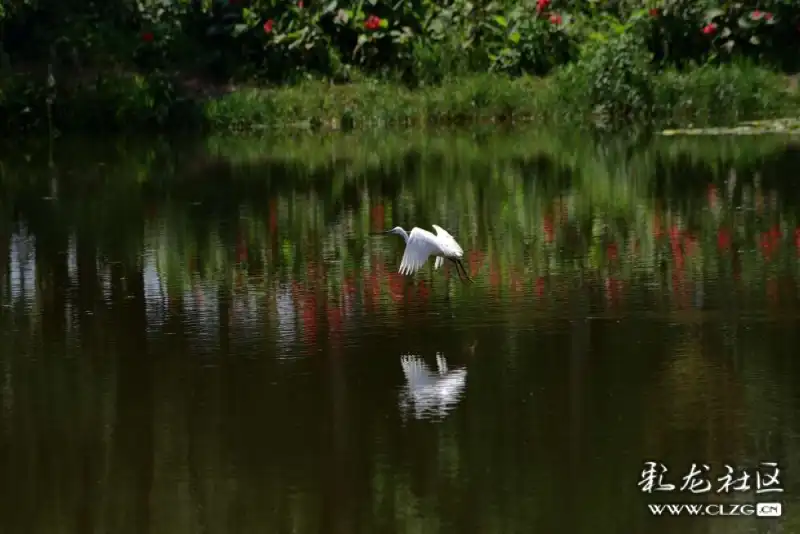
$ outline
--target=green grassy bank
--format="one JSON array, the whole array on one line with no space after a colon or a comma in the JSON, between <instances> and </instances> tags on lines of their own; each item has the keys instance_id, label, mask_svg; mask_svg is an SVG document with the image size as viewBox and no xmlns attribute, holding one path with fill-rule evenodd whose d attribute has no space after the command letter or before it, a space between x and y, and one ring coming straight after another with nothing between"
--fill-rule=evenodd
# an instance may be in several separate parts
<instances>
[{"instance_id":1,"label":"green grassy bank","mask_svg":"<svg viewBox=\"0 0 800 534\"><path fill-rule=\"evenodd\" d=\"M142 0L135 9L127 2L112 0L105 6L73 0L21 0L0 11L0 117L6 133L185 129L190 130L247 131L290 128L337 129L522 121L597 127L604 130L732 126L743 120L800 117L796 72L800 69L800 17L792 1L766 0L757 7L706 0L627 0L623 2L585 2L558 0L476 2L464 0L429 1L335 0L328 2L285 0ZM53 26L52 20L70 20L70 24Z\"/></svg>"},{"instance_id":2,"label":"green grassy bank","mask_svg":"<svg viewBox=\"0 0 800 534\"><path fill-rule=\"evenodd\" d=\"M59 88L52 94L32 77L16 77L4 84L0 101L0 119L10 127L5 132L106 132L143 130L210 130L218 132L257 131L283 129L353 129L534 121L543 124L585 126L613 129L623 126L648 126L660 128L731 126L745 120L800 116L800 95L785 76L747 64L700 67L683 72L673 71L647 73L637 91L598 94L588 77L593 73L577 65L544 78L477 75L452 78L436 85L411 89L396 83L366 79L338 86L322 81L307 81L290 86L267 88L250 85L191 87L179 77L125 73L100 74Z\"/></svg>"}]
</instances>

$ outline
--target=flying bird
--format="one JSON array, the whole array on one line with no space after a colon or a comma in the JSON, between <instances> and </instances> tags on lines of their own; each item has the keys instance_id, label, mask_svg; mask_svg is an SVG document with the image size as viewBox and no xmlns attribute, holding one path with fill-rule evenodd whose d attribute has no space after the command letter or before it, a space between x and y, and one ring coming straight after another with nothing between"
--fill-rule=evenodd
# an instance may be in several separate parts
<instances>
[{"instance_id":1,"label":"flying bird","mask_svg":"<svg viewBox=\"0 0 800 534\"><path fill-rule=\"evenodd\" d=\"M431 226L437 232L435 234L415 226L408 234L402 227L398 226L383 233L401 235L407 244L398 273L406 275L410 275L418 271L427 261L430 256L436 257L433 269L438 269L447 260L452 261L455 265L460 278L472 282L463 263L463 249L447 231L435 224Z\"/></svg>"}]
</instances>

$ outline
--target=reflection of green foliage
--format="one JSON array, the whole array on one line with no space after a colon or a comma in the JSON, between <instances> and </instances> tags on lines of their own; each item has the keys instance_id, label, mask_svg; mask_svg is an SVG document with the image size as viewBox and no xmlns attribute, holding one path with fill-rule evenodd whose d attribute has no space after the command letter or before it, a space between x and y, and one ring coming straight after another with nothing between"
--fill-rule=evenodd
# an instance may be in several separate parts
<instances>
[{"instance_id":1,"label":"reflection of green foliage","mask_svg":"<svg viewBox=\"0 0 800 534\"><path fill-rule=\"evenodd\" d=\"M337 511L338 525L380 525L375 531L452 532L441 518L469 503L484 532L513 532L534 524L563 497L551 488L566 487L564 466L551 460L561 438L547 433L553 421L543 417L559 390L532 387L531 339L519 330L542 318L561 317L564 292L581 284L627 283L622 299L635 299L655 282L676 300L699 289L719 301L734 290L734 268L740 268L741 288L752 300L763 299L777 275L800 274L793 237L799 209L784 177L796 164L782 139L657 139L648 144L599 144L582 137L518 131L495 135L477 131L467 134L224 139L174 148L159 143L119 146L55 144L52 170L33 147L19 146L4 159L0 231L3 247L17 220L28 223L36 239L39 276L34 314L3 307L4 332L16 342L0 355L1 437L11 444L7 476L21 497L0 503L3 520L14 516L16 502L37 502L41 525L62 524L90 498L72 489L90 481L96 530L110 531L133 515L130 502L149 502L154 531L195 532L200 524L224 532L235 507L247 509L237 526L283 525L302 533L321 530L320 468L354 504ZM317 306L315 314L342 310L348 297L365 306L373 283L379 287L373 313L388 333L401 326L406 306L424 303L418 283L404 296L390 296L402 245L398 240L369 237L368 232L394 224L428 226L432 221L452 230L467 251L467 264L478 271L475 285L463 288L443 273L420 272L433 301L448 293L454 308L497 303L496 316L515 326L519 342L504 353L514 365L486 366L475 375L469 403L514 406L514 418L470 408L439 425L426 425L424 441L399 445L389 410L350 403L329 426L304 425L300 437L297 421L319 421L317 402L286 404L299 386L269 356L244 362L238 353L216 360L211 372L205 360L190 360L182 333L192 328L229 328L239 311L233 306L217 315L181 312L202 281L239 299L254 296L265 346L279 337L274 299L280 282L287 282L297 301ZM578 497L595 506L579 519L588 523L618 503L642 502L633 482L619 473L637 473L642 424L616 425L623 404L639 407L654 382L630 380L631 367L653 364L649 354L630 353L623 372L595 379L607 404L583 416L585 435L607 435L611 420L615 439L592 441L593 449L576 453L590 462L571 475L587 483ZM141 273L141 250L152 251L170 303L169 325L153 325L146 346L130 346L137 293L132 281ZM371 438L361 477L351 477L351 448L328 447L329 432L350 432L361 424ZM82 282L59 295L52 290L71 233L77 234ZM120 301L90 314L82 294L96 286L106 267L120 270L110 285ZM54 436L61 442L50 494L38 483L51 468L38 457ZM608 466L606 450L623 443L630 447L629 464ZM597 337L607 354L620 355L630 336ZM67 301L72 310L73 337L56 334ZM718 228L728 228L739 259L719 247ZM328 388L358 400L364 384ZM748 391L748 402L779 405L765 392ZM325 332L325 319L315 316L303 328ZM52 179L59 183L57 199L42 201ZM741 342L736 345L764 351L765 339ZM751 357L745 368L759 376L766 374ZM482 487L503 491L487 504ZM686 287L704 274L716 284ZM594 532L619 531L617 526L593 525ZM85 460L90 447L105 461ZM8 300L9 277L3 279L2 299ZM322 372L331 382L348 373ZM254 342L234 332L229 342ZM787 507L788 521L797 522L795 509ZM509 455L509 442L525 446ZM707 395L711 380L697 388ZM142 432L147 446L135 447ZM21 345L36 354L18 354Z\"/></svg>"},{"instance_id":2,"label":"reflection of green foliage","mask_svg":"<svg viewBox=\"0 0 800 534\"><path fill-rule=\"evenodd\" d=\"M271 274L301 276L310 257L305 244L319 242L330 258L325 267L341 281L359 266L365 257L397 250L394 242L366 238L376 223L371 209L380 205L383 215L377 226L445 224L453 228L466 249L490 252L473 267L484 277L492 268L489 263L498 261L504 279L519 271L526 280L545 275L565 274L581 268L630 277L637 268L656 274L664 262L678 270L709 270L722 260L716 250L718 228L724 227L743 254L743 263L755 277L762 267L779 265L759 252L762 233L779 223L784 246L789 247L796 217L787 205L757 216L752 211L736 212L725 193L725 181L733 170L738 171L737 202L753 202L766 185L751 182L750 169L779 172L782 142L778 137L714 139L658 138L647 144L598 144L577 134L564 135L519 131L495 135L477 130L469 135L446 133L431 137L413 133L390 137L345 135L316 137L210 138L205 150L189 145L171 154L164 145L134 147L134 152L110 151L104 166L86 165L76 147L55 148L63 193L59 205L63 221L80 221L80 226L120 227L132 240L119 218L134 221L143 205L159 206L147 243L158 251L159 266L179 288L191 284L189 258L201 257L205 276L217 277L236 268L250 269L264 261ZM30 156L9 161L3 177L12 193L45 184L51 173ZM336 206L357 192L360 206L352 216L337 220ZM710 211L704 188L711 182L720 190L717 208ZM245 241L247 260L238 259L230 245L236 233ZM95 197L77 193L89 183L103 184ZM238 230L222 230L220 225L239 212ZM202 215L205 232L198 233L186 222ZM229 187L218 180L217 172L231 173L236 179ZM659 201L658 190L671 195L669 206ZM122 252L127 247L117 240L107 244ZM672 226L681 234L670 241L666 236ZM278 257L273 257L272 240L278 240ZM310 188L325 195L298 192ZM271 235L270 224L277 224L277 233ZM16 154L31 154L22 146ZM585 255L587 265L575 260ZM543 226L549 217L553 229ZM99 152L93 146L88 158Z\"/></svg>"}]
</instances>

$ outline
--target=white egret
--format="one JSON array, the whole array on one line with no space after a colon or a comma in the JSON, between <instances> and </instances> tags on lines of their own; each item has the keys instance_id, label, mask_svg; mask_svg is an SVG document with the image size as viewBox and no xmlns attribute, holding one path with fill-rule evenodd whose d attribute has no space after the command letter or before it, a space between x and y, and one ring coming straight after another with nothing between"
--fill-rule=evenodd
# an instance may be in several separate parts
<instances>
[{"instance_id":1,"label":"white egret","mask_svg":"<svg viewBox=\"0 0 800 534\"><path fill-rule=\"evenodd\" d=\"M436 231L436 235L426 230L415 227L408 234L400 225L384 233L401 235L406 243L406 247L399 270L400 274L410 275L416 272L423 266L430 256L435 256L434 269L438 269L443 263L445 259L452 261L455 265L460 278L472 282L463 263L463 249L447 231L435 224L431 226Z\"/></svg>"},{"instance_id":2,"label":"white egret","mask_svg":"<svg viewBox=\"0 0 800 534\"><path fill-rule=\"evenodd\" d=\"M401 355L401 364L406 380L406 386L400 397L400 408L406 414L412 408L417 419L423 419L425 412L433 412L443 418L459 401L465 388L467 371L465 368L449 371L444 356L438 352L436 356L438 373L434 374L419 356L411 355Z\"/></svg>"}]
</instances>

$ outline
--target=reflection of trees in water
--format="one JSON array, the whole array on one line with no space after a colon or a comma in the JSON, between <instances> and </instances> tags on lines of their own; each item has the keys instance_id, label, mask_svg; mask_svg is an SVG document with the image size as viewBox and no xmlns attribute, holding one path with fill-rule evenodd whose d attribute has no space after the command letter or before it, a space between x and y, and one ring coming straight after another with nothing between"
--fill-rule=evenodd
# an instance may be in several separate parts
<instances>
[{"instance_id":1,"label":"reflection of trees in water","mask_svg":"<svg viewBox=\"0 0 800 534\"><path fill-rule=\"evenodd\" d=\"M373 317L388 331L397 331L412 315L449 297L456 314L495 290L499 330L533 321L528 303L537 300L536 317L564 317L558 303L584 303L568 313L584 318L598 309L680 311L676 317L710 313L715 325L727 324L724 312L703 312L701 307L790 310L797 282L792 198L755 188L727 201L721 188L673 195L666 202L647 192L647 166L619 175L586 172L552 191L542 165L465 165L454 159L448 169L405 180L404 201L380 192L381 184L336 179L312 192L282 188L196 205L155 196L149 215L127 189L77 193L61 187L60 220L24 205L16 227L5 222L0 233L4 266L0 390L2 398L0 516L11 531L41 532L72 524L77 531L184 532L323 530L322 519L344 532L372 523L393 530L514 532L566 498L565 466L573 462L571 481L602 488L617 499L583 515L600 518L604 509L637 499L636 492L608 491L608 481L635 475L645 453L681 454L677 432L709 445L705 457L764 458L796 442L791 383L765 393L766 376L787 365L762 354L786 354L791 340L755 336L731 343L749 350L745 371L705 347L702 335L687 325L659 339L662 367L650 371L648 384L633 384L624 376L593 376L590 353L606 355L637 339L636 327L585 326L558 340L515 333L508 375L488 375L470 366L470 405L451 413L442 424L399 432L394 396L381 400L345 372L343 348ZM466 243L470 273L484 276L471 297L464 294L451 273L424 274L412 283L395 274L401 247L366 233L393 223L442 224ZM568 364L540 366L525 348L575 344L570 378L585 398L608 400L591 407L564 392ZM628 446L630 465L605 466L586 458ZM299 348L319 357L284 361L270 354L298 354ZM507 406L503 413L482 413L480 405ZM482 488L508 488L502 496L486 497ZM323 392L309 400L296 398L313 388ZM761 443L747 441L758 423ZM498 347L502 341L486 338L481 346ZM559 405L569 402L568 427ZM529 488L542 488L534 502Z\"/></svg>"}]
</instances>

